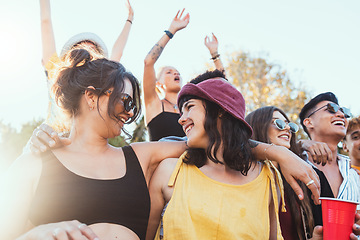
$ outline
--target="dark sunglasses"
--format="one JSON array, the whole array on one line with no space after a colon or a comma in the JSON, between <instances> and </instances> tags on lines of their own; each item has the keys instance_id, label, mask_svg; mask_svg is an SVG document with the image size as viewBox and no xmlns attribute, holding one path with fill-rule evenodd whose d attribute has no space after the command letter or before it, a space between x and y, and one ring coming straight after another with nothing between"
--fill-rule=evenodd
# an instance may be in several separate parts
<instances>
[{"instance_id":1,"label":"dark sunglasses","mask_svg":"<svg viewBox=\"0 0 360 240\"><path fill-rule=\"evenodd\" d=\"M133 101L132 97L127 94L123 93L121 99L122 102L125 110L126 112L130 112L132 109L135 114L137 108L134 101Z\"/></svg>"},{"instance_id":2,"label":"dark sunglasses","mask_svg":"<svg viewBox=\"0 0 360 240\"><path fill-rule=\"evenodd\" d=\"M132 109L135 114L137 108L134 101L133 100L131 96L125 93L122 93L121 96L120 100L122 101L124 108L126 112L130 112ZM108 96L110 96L112 92L112 90L108 90L110 89L103 91L102 93ZM101 91L103 90L100 88L95 88L96 90Z\"/></svg>"},{"instance_id":3,"label":"dark sunglasses","mask_svg":"<svg viewBox=\"0 0 360 240\"><path fill-rule=\"evenodd\" d=\"M280 130L284 130L286 127L288 125L290 129L290 132L295 133L296 133L299 129L298 125L292 122L287 123L284 121L280 119L275 119L274 121L274 125Z\"/></svg>"},{"instance_id":4,"label":"dark sunglasses","mask_svg":"<svg viewBox=\"0 0 360 240\"><path fill-rule=\"evenodd\" d=\"M351 113L349 109L344 107L341 107L334 103L331 102L327 104L326 105L321 107L309 114L307 118L308 118L315 113L322 109L326 107L325 111L326 110L333 114L337 113L339 110L344 114L345 118L349 118L351 117Z\"/></svg>"}]
</instances>

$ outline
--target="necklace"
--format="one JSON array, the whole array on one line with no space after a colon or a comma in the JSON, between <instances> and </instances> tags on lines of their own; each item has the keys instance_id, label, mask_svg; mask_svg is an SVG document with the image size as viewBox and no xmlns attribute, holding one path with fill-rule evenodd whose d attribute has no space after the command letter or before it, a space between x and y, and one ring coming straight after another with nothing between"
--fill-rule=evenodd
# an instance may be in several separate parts
<instances>
[{"instance_id":1,"label":"necklace","mask_svg":"<svg viewBox=\"0 0 360 240\"><path fill-rule=\"evenodd\" d=\"M172 106L176 111L178 108L176 104L174 104L165 98L164 99L165 101L172 105Z\"/></svg>"}]
</instances>

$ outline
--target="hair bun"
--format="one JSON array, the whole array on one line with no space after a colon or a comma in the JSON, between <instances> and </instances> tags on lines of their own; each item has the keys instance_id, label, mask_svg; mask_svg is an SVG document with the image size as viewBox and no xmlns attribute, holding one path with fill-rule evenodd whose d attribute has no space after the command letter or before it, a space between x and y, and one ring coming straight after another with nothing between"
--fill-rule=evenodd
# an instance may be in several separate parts
<instances>
[{"instance_id":1,"label":"hair bun","mask_svg":"<svg viewBox=\"0 0 360 240\"><path fill-rule=\"evenodd\" d=\"M92 56L87 50L83 49L75 49L68 53L67 58L69 65L69 67L76 67L84 65L86 63L90 62L93 58Z\"/></svg>"}]
</instances>

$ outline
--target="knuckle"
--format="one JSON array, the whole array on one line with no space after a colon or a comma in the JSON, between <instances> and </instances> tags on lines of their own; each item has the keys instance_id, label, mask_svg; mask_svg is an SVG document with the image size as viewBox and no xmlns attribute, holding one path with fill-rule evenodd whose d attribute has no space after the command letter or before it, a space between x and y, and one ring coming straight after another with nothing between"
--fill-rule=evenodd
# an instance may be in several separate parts
<instances>
[{"instance_id":1,"label":"knuckle","mask_svg":"<svg viewBox=\"0 0 360 240\"><path fill-rule=\"evenodd\" d=\"M71 225L72 226L67 226L66 231L71 235L75 234L78 230L77 228Z\"/></svg>"},{"instance_id":2,"label":"knuckle","mask_svg":"<svg viewBox=\"0 0 360 240\"><path fill-rule=\"evenodd\" d=\"M77 220L73 220L69 222L73 225L72 226L78 227L81 223Z\"/></svg>"},{"instance_id":3,"label":"knuckle","mask_svg":"<svg viewBox=\"0 0 360 240\"><path fill-rule=\"evenodd\" d=\"M304 179L308 177L308 174L306 173L301 173L300 176L301 179Z\"/></svg>"}]
</instances>

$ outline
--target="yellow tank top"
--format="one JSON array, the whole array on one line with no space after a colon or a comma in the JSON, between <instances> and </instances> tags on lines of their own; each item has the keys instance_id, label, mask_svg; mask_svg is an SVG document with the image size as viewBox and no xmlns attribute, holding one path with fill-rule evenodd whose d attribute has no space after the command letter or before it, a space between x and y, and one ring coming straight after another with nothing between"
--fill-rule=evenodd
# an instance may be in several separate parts
<instances>
[{"instance_id":1,"label":"yellow tank top","mask_svg":"<svg viewBox=\"0 0 360 240\"><path fill-rule=\"evenodd\" d=\"M241 185L234 185L218 182L208 177L199 170L196 166L183 163L183 156L178 161L174 171L171 176L169 181L168 186L174 186L174 190L163 217L163 239L175 240L204 239L208 240L257 239L269 239L270 224L269 219L269 205L270 183L274 201L277 223L277 239L283 239L281 233L278 214L278 200L276 184L279 184L283 198L283 194L282 181L278 171L275 169L277 174L276 181L270 168L273 167L270 161L266 162L259 175L252 182ZM155 239L160 239L160 229L159 227ZM281 210L285 211L284 204Z\"/></svg>"}]
</instances>

